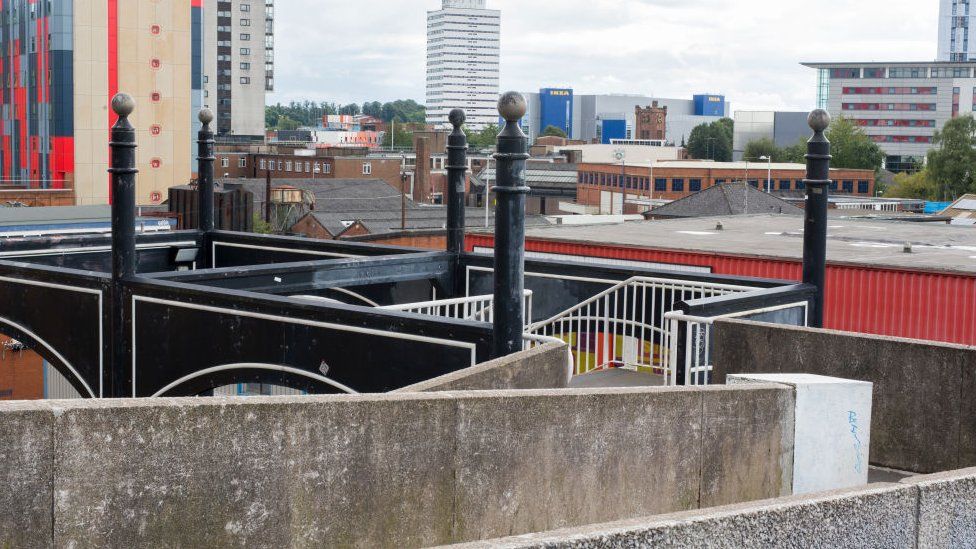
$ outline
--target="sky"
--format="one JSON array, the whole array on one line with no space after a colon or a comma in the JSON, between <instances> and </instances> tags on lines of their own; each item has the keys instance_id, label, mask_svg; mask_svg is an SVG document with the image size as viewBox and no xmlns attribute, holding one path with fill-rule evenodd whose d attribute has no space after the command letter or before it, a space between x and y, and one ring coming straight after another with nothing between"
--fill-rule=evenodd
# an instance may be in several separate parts
<instances>
[{"instance_id":1,"label":"sky","mask_svg":"<svg viewBox=\"0 0 976 549\"><path fill-rule=\"evenodd\" d=\"M802 61L932 61L937 53L938 0L488 0L489 8L502 10L501 89L527 92L546 87L572 87L577 94L615 93L689 99L695 93L722 93L732 102L733 110L808 110L815 107L816 71L798 65ZM440 8L440 0L276 0L276 91L267 97L270 104L304 99L342 103L410 99L425 102L426 11Z\"/></svg>"}]
</instances>

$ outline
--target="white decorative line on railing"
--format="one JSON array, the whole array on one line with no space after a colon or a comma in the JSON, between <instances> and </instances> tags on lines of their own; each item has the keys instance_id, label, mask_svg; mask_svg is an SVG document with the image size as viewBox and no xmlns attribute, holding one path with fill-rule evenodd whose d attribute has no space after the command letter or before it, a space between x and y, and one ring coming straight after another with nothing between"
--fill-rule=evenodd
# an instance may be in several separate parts
<instances>
[{"instance_id":1,"label":"white decorative line on railing","mask_svg":"<svg viewBox=\"0 0 976 549\"><path fill-rule=\"evenodd\" d=\"M548 319L533 323L526 329L529 334L560 338L568 344L575 361L575 374L612 367L623 367L659 374L670 380L671 361L667 357L671 335L665 324L665 315L673 310L679 302L762 290L755 287L648 277L635 277L619 283L571 308Z\"/></svg>"}]
</instances>

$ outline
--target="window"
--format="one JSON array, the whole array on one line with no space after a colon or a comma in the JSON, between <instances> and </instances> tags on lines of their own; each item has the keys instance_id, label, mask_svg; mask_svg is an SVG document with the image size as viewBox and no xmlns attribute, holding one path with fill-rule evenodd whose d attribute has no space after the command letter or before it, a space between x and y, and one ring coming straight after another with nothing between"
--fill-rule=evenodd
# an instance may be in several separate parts
<instances>
[{"instance_id":1,"label":"window","mask_svg":"<svg viewBox=\"0 0 976 549\"><path fill-rule=\"evenodd\" d=\"M245 56L249 56L251 53L251 49L249 48L240 48L240 54Z\"/></svg>"},{"instance_id":2,"label":"window","mask_svg":"<svg viewBox=\"0 0 976 549\"><path fill-rule=\"evenodd\" d=\"M240 65L240 69L243 70L250 70L250 63L248 62L241 62Z\"/></svg>"},{"instance_id":3,"label":"window","mask_svg":"<svg viewBox=\"0 0 976 549\"><path fill-rule=\"evenodd\" d=\"M365 175L371 175L372 171L372 168L371 163L367 162L363 163L362 170L362 174Z\"/></svg>"},{"instance_id":4,"label":"window","mask_svg":"<svg viewBox=\"0 0 976 549\"><path fill-rule=\"evenodd\" d=\"M851 79L860 78L860 69L856 68L835 68L830 70L830 77L840 79Z\"/></svg>"},{"instance_id":5,"label":"window","mask_svg":"<svg viewBox=\"0 0 976 549\"><path fill-rule=\"evenodd\" d=\"M869 181L864 180L860 180L859 182L858 180L858 193L861 194L868 194L869 192Z\"/></svg>"},{"instance_id":6,"label":"window","mask_svg":"<svg viewBox=\"0 0 976 549\"><path fill-rule=\"evenodd\" d=\"M241 33L239 37L240 40L243 41L249 41L251 37L252 36L248 33Z\"/></svg>"},{"instance_id":7,"label":"window","mask_svg":"<svg viewBox=\"0 0 976 549\"><path fill-rule=\"evenodd\" d=\"M717 185L721 185L726 183L726 180L724 179L716 179L714 184Z\"/></svg>"},{"instance_id":8,"label":"window","mask_svg":"<svg viewBox=\"0 0 976 549\"><path fill-rule=\"evenodd\" d=\"M225 157L224 157L222 158L221 159L221 167L225 168L229 167L229 158Z\"/></svg>"},{"instance_id":9,"label":"window","mask_svg":"<svg viewBox=\"0 0 976 549\"><path fill-rule=\"evenodd\" d=\"M655 186L654 190L660 192L665 192L667 189L667 179L663 178L655 178Z\"/></svg>"},{"instance_id":10,"label":"window","mask_svg":"<svg viewBox=\"0 0 976 549\"><path fill-rule=\"evenodd\" d=\"M885 78L885 68L863 68L863 78Z\"/></svg>"},{"instance_id":11,"label":"window","mask_svg":"<svg viewBox=\"0 0 976 549\"><path fill-rule=\"evenodd\" d=\"M672 191L677 192L684 192L684 179L672 179Z\"/></svg>"},{"instance_id":12,"label":"window","mask_svg":"<svg viewBox=\"0 0 976 549\"><path fill-rule=\"evenodd\" d=\"M246 157L243 157L239 158L239 163L238 167L241 168L246 168L247 162Z\"/></svg>"},{"instance_id":13,"label":"window","mask_svg":"<svg viewBox=\"0 0 976 549\"><path fill-rule=\"evenodd\" d=\"M853 193L854 187L854 182L849 180L846 180L842 182L842 188L843 192L848 193Z\"/></svg>"},{"instance_id":14,"label":"window","mask_svg":"<svg viewBox=\"0 0 976 549\"><path fill-rule=\"evenodd\" d=\"M888 78L928 78L928 69L924 67L892 67L888 69Z\"/></svg>"},{"instance_id":15,"label":"window","mask_svg":"<svg viewBox=\"0 0 976 549\"><path fill-rule=\"evenodd\" d=\"M249 12L250 10L250 5L248 4L243 4L243 2L240 6L240 11L243 12Z\"/></svg>"},{"instance_id":16,"label":"window","mask_svg":"<svg viewBox=\"0 0 976 549\"><path fill-rule=\"evenodd\" d=\"M796 189L799 190L804 190L805 188L805 184L803 180L797 180L796 185Z\"/></svg>"},{"instance_id":17,"label":"window","mask_svg":"<svg viewBox=\"0 0 976 549\"><path fill-rule=\"evenodd\" d=\"M283 164L282 160L278 160L277 163L277 169L278 171L282 171L283 169Z\"/></svg>"},{"instance_id":18,"label":"window","mask_svg":"<svg viewBox=\"0 0 976 549\"><path fill-rule=\"evenodd\" d=\"M260 159L259 162L259 169L264 170L266 169L266 160L264 159Z\"/></svg>"},{"instance_id":19,"label":"window","mask_svg":"<svg viewBox=\"0 0 976 549\"><path fill-rule=\"evenodd\" d=\"M702 183L701 179L689 179L689 191L693 192L697 192L701 190Z\"/></svg>"},{"instance_id":20,"label":"window","mask_svg":"<svg viewBox=\"0 0 976 549\"><path fill-rule=\"evenodd\" d=\"M754 187L755 188L759 188L759 181L755 179L751 180L748 180L748 184Z\"/></svg>"},{"instance_id":21,"label":"window","mask_svg":"<svg viewBox=\"0 0 976 549\"><path fill-rule=\"evenodd\" d=\"M306 173L310 173L311 171L311 164L309 161L305 161L304 166L304 170Z\"/></svg>"},{"instance_id":22,"label":"window","mask_svg":"<svg viewBox=\"0 0 976 549\"><path fill-rule=\"evenodd\" d=\"M246 85L246 84L250 84L251 80L250 77L240 77L240 83Z\"/></svg>"},{"instance_id":23,"label":"window","mask_svg":"<svg viewBox=\"0 0 976 549\"><path fill-rule=\"evenodd\" d=\"M321 173L321 165L317 162L315 163L314 164L314 173Z\"/></svg>"},{"instance_id":24,"label":"window","mask_svg":"<svg viewBox=\"0 0 976 549\"><path fill-rule=\"evenodd\" d=\"M327 163L323 163L322 167L324 175L325 174L330 174L331 172L331 164Z\"/></svg>"},{"instance_id":25,"label":"window","mask_svg":"<svg viewBox=\"0 0 976 549\"><path fill-rule=\"evenodd\" d=\"M285 162L285 171L289 171L289 172L293 171L293 162L289 160Z\"/></svg>"},{"instance_id":26,"label":"window","mask_svg":"<svg viewBox=\"0 0 976 549\"><path fill-rule=\"evenodd\" d=\"M245 27L249 27L251 22L250 19L241 19L240 22L240 26Z\"/></svg>"},{"instance_id":27,"label":"window","mask_svg":"<svg viewBox=\"0 0 976 549\"><path fill-rule=\"evenodd\" d=\"M830 190L833 191L837 191L838 189L838 182L836 181L831 181L830 186Z\"/></svg>"},{"instance_id":28,"label":"window","mask_svg":"<svg viewBox=\"0 0 976 549\"><path fill-rule=\"evenodd\" d=\"M791 184L790 180L780 180L779 183L779 190L790 190L791 188Z\"/></svg>"}]
</instances>

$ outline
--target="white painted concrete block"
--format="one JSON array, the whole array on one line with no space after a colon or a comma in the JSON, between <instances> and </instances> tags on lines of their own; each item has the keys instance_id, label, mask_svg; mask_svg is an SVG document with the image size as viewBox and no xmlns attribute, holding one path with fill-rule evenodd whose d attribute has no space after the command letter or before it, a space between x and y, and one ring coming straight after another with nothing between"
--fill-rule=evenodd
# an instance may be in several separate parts
<instances>
[{"instance_id":1,"label":"white painted concrete block","mask_svg":"<svg viewBox=\"0 0 976 549\"><path fill-rule=\"evenodd\" d=\"M806 374L736 374L727 376L727 384L750 383L778 383L794 387L796 394L793 494L802 494L865 485L868 480L870 433L873 383Z\"/></svg>"}]
</instances>

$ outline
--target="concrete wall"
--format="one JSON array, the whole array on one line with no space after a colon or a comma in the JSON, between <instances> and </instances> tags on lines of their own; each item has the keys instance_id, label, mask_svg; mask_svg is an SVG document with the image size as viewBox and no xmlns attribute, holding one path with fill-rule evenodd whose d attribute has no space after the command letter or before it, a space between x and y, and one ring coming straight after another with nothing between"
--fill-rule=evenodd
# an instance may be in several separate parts
<instances>
[{"instance_id":1,"label":"concrete wall","mask_svg":"<svg viewBox=\"0 0 976 549\"><path fill-rule=\"evenodd\" d=\"M0 546L187 546L305 546L414 547L524 533L777 496L788 492L791 479L793 394L784 386L754 385L740 388L476 392L363 396L65 401L0 404L0 475L6 484L0 499Z\"/></svg>"},{"instance_id":2,"label":"concrete wall","mask_svg":"<svg viewBox=\"0 0 976 549\"><path fill-rule=\"evenodd\" d=\"M454 546L459 549L602 548L662 547L674 548L811 547L964 548L976 546L976 514L972 510L976 500L976 468L935 475L913 477L896 484L876 484L860 489L838 491L759 502L624 521Z\"/></svg>"},{"instance_id":3,"label":"concrete wall","mask_svg":"<svg viewBox=\"0 0 976 549\"><path fill-rule=\"evenodd\" d=\"M518 353L497 359L394 391L400 393L483 390L532 389L550 389L567 388L572 373L565 344L546 344Z\"/></svg>"},{"instance_id":4,"label":"concrete wall","mask_svg":"<svg viewBox=\"0 0 976 549\"><path fill-rule=\"evenodd\" d=\"M874 410L871 425L871 462L883 466L924 473L938 472L976 465L976 402L971 397L975 390L976 348L947 344L738 321L720 321L716 325L713 353L716 383L724 383L727 373L807 373L874 382Z\"/></svg>"}]
</instances>

